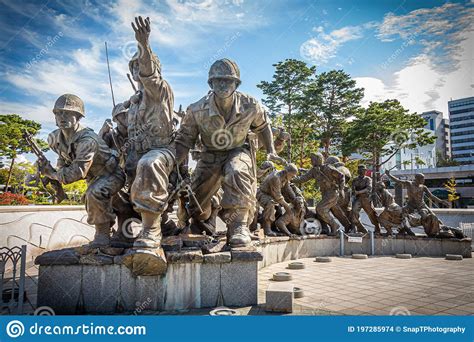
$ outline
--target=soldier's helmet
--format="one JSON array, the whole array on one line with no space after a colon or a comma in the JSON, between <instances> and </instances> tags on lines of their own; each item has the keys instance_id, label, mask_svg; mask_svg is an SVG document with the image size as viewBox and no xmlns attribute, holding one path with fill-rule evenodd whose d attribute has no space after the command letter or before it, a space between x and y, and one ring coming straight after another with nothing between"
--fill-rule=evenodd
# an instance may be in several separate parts
<instances>
[{"instance_id":1,"label":"soldier's helmet","mask_svg":"<svg viewBox=\"0 0 474 342\"><path fill-rule=\"evenodd\" d=\"M112 113L112 117L114 118L118 115L122 113L127 113L128 109L126 108L125 107L123 103L118 103L113 109Z\"/></svg>"},{"instance_id":2,"label":"soldier's helmet","mask_svg":"<svg viewBox=\"0 0 474 342\"><path fill-rule=\"evenodd\" d=\"M311 161L313 166L320 165L322 165L324 160L324 158L322 154L318 152L316 153L311 153L310 155Z\"/></svg>"},{"instance_id":3,"label":"soldier's helmet","mask_svg":"<svg viewBox=\"0 0 474 342\"><path fill-rule=\"evenodd\" d=\"M216 78L232 79L236 81L238 87L241 83L240 76L240 71L236 63L229 59L225 58L216 61L212 64L209 71L208 79L208 83L211 87L211 81Z\"/></svg>"},{"instance_id":4,"label":"soldier's helmet","mask_svg":"<svg viewBox=\"0 0 474 342\"><path fill-rule=\"evenodd\" d=\"M72 94L64 94L59 97L56 101L53 110L53 114L57 114L60 110L67 111L78 113L81 117L85 116L84 108L84 104L82 100L77 96Z\"/></svg>"},{"instance_id":5,"label":"soldier's helmet","mask_svg":"<svg viewBox=\"0 0 474 342\"><path fill-rule=\"evenodd\" d=\"M133 72L133 64L138 61L138 59L140 55L142 52L142 47L139 46L139 47L138 51L134 54L129 62L129 69L132 74ZM158 57L158 56L153 53L152 54L152 61L155 66L157 72L160 73L161 73L161 63Z\"/></svg>"},{"instance_id":6,"label":"soldier's helmet","mask_svg":"<svg viewBox=\"0 0 474 342\"><path fill-rule=\"evenodd\" d=\"M296 165L293 163L289 163L285 166L285 170L289 173L293 173L296 174L298 173L298 169Z\"/></svg>"},{"instance_id":7,"label":"soldier's helmet","mask_svg":"<svg viewBox=\"0 0 474 342\"><path fill-rule=\"evenodd\" d=\"M338 163L340 163L340 161L339 157L335 156L329 156L326 160L326 164L328 164L332 165Z\"/></svg>"},{"instance_id":8,"label":"soldier's helmet","mask_svg":"<svg viewBox=\"0 0 474 342\"><path fill-rule=\"evenodd\" d=\"M275 169L274 163L271 161L265 160L267 161L265 161L261 164L260 169L264 170L269 169Z\"/></svg>"}]
</instances>

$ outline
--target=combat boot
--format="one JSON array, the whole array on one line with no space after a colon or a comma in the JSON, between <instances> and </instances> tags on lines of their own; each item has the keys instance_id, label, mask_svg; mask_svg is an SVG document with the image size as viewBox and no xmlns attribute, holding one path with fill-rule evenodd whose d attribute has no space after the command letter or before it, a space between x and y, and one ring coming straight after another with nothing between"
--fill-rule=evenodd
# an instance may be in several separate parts
<instances>
[{"instance_id":1,"label":"combat boot","mask_svg":"<svg viewBox=\"0 0 474 342\"><path fill-rule=\"evenodd\" d=\"M96 224L95 226L96 232L95 230L94 240L90 242L89 246L95 248L102 247L106 247L110 245L110 225L111 224L108 223L104 224Z\"/></svg>"},{"instance_id":2,"label":"combat boot","mask_svg":"<svg viewBox=\"0 0 474 342\"><path fill-rule=\"evenodd\" d=\"M228 225L228 244L232 247L246 247L250 245L251 241L251 235L246 223L242 222L233 222Z\"/></svg>"},{"instance_id":3,"label":"combat boot","mask_svg":"<svg viewBox=\"0 0 474 342\"><path fill-rule=\"evenodd\" d=\"M135 241L132 247L139 248L159 248L161 244L162 235L161 228L161 214L142 212L142 219L143 229Z\"/></svg>"}]
</instances>

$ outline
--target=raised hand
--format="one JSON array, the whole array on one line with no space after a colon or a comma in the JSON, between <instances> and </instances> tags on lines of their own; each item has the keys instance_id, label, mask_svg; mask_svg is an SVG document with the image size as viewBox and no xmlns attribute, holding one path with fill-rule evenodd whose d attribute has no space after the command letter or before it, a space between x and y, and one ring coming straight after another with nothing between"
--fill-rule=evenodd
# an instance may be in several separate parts
<instances>
[{"instance_id":1,"label":"raised hand","mask_svg":"<svg viewBox=\"0 0 474 342\"><path fill-rule=\"evenodd\" d=\"M144 21L140 15L139 17L135 17L135 23L133 22L132 21L131 25L135 33L135 37L138 43L144 46L148 44L148 41L151 30L150 25L150 20L148 16Z\"/></svg>"}]
</instances>

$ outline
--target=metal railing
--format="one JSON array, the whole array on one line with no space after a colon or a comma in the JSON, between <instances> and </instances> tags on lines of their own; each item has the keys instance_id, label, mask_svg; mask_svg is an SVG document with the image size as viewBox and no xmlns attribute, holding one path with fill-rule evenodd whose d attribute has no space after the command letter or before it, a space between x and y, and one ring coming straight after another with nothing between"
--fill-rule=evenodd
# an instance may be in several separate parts
<instances>
[{"instance_id":1,"label":"metal railing","mask_svg":"<svg viewBox=\"0 0 474 342\"><path fill-rule=\"evenodd\" d=\"M0 248L0 288L1 300L0 305L1 309L7 308L10 314L14 313L19 314L23 314L23 307L25 288L26 256L26 245L22 245L21 247L16 246L11 248L3 247ZM16 306L16 311L14 310Z\"/></svg>"}]
</instances>

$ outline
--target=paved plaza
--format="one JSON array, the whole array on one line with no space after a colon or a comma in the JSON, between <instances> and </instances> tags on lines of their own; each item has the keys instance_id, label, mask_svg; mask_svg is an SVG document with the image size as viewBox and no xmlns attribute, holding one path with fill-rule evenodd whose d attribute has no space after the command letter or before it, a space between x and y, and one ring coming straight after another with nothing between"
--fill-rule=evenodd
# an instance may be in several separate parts
<instances>
[{"instance_id":1,"label":"paved plaza","mask_svg":"<svg viewBox=\"0 0 474 342\"><path fill-rule=\"evenodd\" d=\"M449 261L442 258L433 258L423 257L408 259L400 259L389 257L373 257L363 260L349 258L331 257L332 262L326 263L315 262L314 258L300 259L305 265L305 269L297 270L286 269L289 262L274 264L261 270L259 274L259 303L265 303L265 290L272 281L272 275L276 272L287 272L292 274L292 282L294 286L304 289L305 296L294 301L294 314L339 315L474 315L474 258L459 261Z\"/></svg>"}]
</instances>

